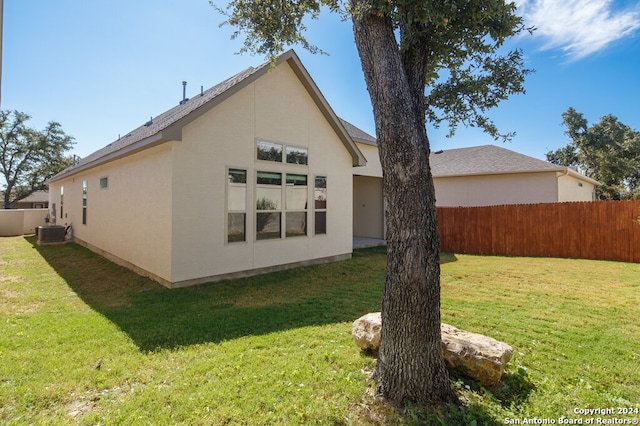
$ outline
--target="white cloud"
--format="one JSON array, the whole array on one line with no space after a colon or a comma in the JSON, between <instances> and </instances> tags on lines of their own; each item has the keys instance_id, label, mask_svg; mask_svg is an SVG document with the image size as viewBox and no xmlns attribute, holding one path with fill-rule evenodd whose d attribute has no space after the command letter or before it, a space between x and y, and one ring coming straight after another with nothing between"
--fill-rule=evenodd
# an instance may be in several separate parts
<instances>
[{"instance_id":1,"label":"white cloud","mask_svg":"<svg viewBox=\"0 0 640 426\"><path fill-rule=\"evenodd\" d=\"M636 5L636 9L616 10L612 0L516 0L519 11L525 19L525 24L537 27L533 35L544 39L543 50L560 49L566 53L570 58L576 60L587 56L605 48L611 43L622 38L633 35L640 27L640 4Z\"/></svg>"}]
</instances>

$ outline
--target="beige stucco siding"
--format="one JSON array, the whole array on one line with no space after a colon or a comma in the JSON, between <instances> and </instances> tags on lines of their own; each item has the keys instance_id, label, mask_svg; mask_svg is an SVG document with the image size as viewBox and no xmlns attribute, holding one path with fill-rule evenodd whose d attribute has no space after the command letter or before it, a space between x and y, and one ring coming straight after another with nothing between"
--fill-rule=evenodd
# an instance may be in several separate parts
<instances>
[{"instance_id":1,"label":"beige stucco siding","mask_svg":"<svg viewBox=\"0 0 640 426\"><path fill-rule=\"evenodd\" d=\"M378 147L376 146L363 143L356 143L357 146L363 154L366 159L367 163L365 166L355 167L353 169L353 174L363 176L377 177L382 178L383 174L382 172L382 168L379 157Z\"/></svg>"},{"instance_id":2,"label":"beige stucco siding","mask_svg":"<svg viewBox=\"0 0 640 426\"><path fill-rule=\"evenodd\" d=\"M56 203L57 224L72 226L74 237L80 242L112 259L133 265L153 275L166 280L170 279L171 239L171 143L166 143L118 160L107 163L50 185L50 202ZM87 180L87 224L82 224L82 184ZM64 186L63 218L60 217L60 186ZM100 178L108 178L108 188L100 188Z\"/></svg>"},{"instance_id":3,"label":"beige stucco siding","mask_svg":"<svg viewBox=\"0 0 640 426\"><path fill-rule=\"evenodd\" d=\"M555 172L546 172L544 173L527 173L496 175L466 176L454 177L440 177L434 178L436 193L436 204L440 207L475 206L482 206L506 204L539 203L558 202L558 186Z\"/></svg>"},{"instance_id":4,"label":"beige stucco siding","mask_svg":"<svg viewBox=\"0 0 640 426\"><path fill-rule=\"evenodd\" d=\"M315 103L288 65L283 64L249 85L186 126L182 132L182 141L175 144L173 184L173 226L174 231L171 281L179 283L224 275L351 253L352 236L351 215L352 180L351 173L352 158ZM256 241L256 175L258 171L282 173L283 179L287 173L307 175L307 236ZM246 242L227 243L226 229L227 171L229 167L247 170L246 201L247 209ZM269 141L308 149L309 165L298 165L256 160L256 140ZM313 236L313 184L315 175L327 176L328 188L327 235Z\"/></svg>"},{"instance_id":5,"label":"beige stucco siding","mask_svg":"<svg viewBox=\"0 0 640 426\"><path fill-rule=\"evenodd\" d=\"M380 239L385 239L384 224L384 212L382 178L363 176L354 176L353 219L353 232L355 236Z\"/></svg>"},{"instance_id":6,"label":"beige stucco siding","mask_svg":"<svg viewBox=\"0 0 640 426\"><path fill-rule=\"evenodd\" d=\"M568 174L559 174L558 179L558 201L561 202L587 201L591 201L595 199L595 185L582 179L580 179L567 173Z\"/></svg>"}]
</instances>

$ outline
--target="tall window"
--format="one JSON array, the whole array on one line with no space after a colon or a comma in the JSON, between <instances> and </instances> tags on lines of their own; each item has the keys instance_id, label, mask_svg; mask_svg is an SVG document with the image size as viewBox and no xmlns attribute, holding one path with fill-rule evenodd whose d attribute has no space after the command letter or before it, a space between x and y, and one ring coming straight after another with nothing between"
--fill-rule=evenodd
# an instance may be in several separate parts
<instances>
[{"instance_id":1,"label":"tall window","mask_svg":"<svg viewBox=\"0 0 640 426\"><path fill-rule=\"evenodd\" d=\"M327 179L326 176L315 176L314 195L315 223L315 235L326 234L326 228L327 188L326 183Z\"/></svg>"},{"instance_id":2,"label":"tall window","mask_svg":"<svg viewBox=\"0 0 640 426\"><path fill-rule=\"evenodd\" d=\"M286 174L286 237L303 236L307 235L307 199L308 197L307 176L298 174Z\"/></svg>"},{"instance_id":3,"label":"tall window","mask_svg":"<svg viewBox=\"0 0 640 426\"><path fill-rule=\"evenodd\" d=\"M60 218L63 219L64 217L63 208L64 210L64 188L65 187L61 186L60 191Z\"/></svg>"},{"instance_id":4,"label":"tall window","mask_svg":"<svg viewBox=\"0 0 640 426\"><path fill-rule=\"evenodd\" d=\"M87 190L88 184L87 180L83 180L82 185L82 224L86 225L87 221Z\"/></svg>"},{"instance_id":5,"label":"tall window","mask_svg":"<svg viewBox=\"0 0 640 426\"><path fill-rule=\"evenodd\" d=\"M256 177L256 240L281 238L281 221L282 199L282 174L280 173L258 171Z\"/></svg>"},{"instance_id":6,"label":"tall window","mask_svg":"<svg viewBox=\"0 0 640 426\"><path fill-rule=\"evenodd\" d=\"M242 242L246 241L246 182L247 174L246 170L236 169L229 169L228 174L227 201L228 220L227 227L227 242Z\"/></svg>"}]
</instances>

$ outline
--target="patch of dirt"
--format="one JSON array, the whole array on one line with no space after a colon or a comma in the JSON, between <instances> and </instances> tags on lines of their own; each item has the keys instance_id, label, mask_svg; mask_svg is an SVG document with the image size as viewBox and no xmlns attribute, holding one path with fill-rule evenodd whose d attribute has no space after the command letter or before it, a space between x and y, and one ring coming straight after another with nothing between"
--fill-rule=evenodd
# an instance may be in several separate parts
<instances>
[{"instance_id":1,"label":"patch of dirt","mask_svg":"<svg viewBox=\"0 0 640 426\"><path fill-rule=\"evenodd\" d=\"M29 313L35 312L39 310L42 304L41 302L32 302L25 304L21 299L21 292L7 288L3 288L2 284L9 283L14 283L19 281L17 278L4 276L0 276L0 313L10 315Z\"/></svg>"},{"instance_id":2,"label":"patch of dirt","mask_svg":"<svg viewBox=\"0 0 640 426\"><path fill-rule=\"evenodd\" d=\"M91 390L82 395L65 405L65 412L69 417L76 418L91 412L96 411L96 403L103 399L122 398L128 392L119 386L115 386L109 389L99 390Z\"/></svg>"},{"instance_id":3,"label":"patch of dirt","mask_svg":"<svg viewBox=\"0 0 640 426\"><path fill-rule=\"evenodd\" d=\"M392 406L387 403L384 399L376 394L375 388L375 384L371 384L367 388L361 400L355 403L350 404L347 411L347 417L349 421L358 424L368 424L382 426L393 424L398 424L401 418Z\"/></svg>"}]
</instances>

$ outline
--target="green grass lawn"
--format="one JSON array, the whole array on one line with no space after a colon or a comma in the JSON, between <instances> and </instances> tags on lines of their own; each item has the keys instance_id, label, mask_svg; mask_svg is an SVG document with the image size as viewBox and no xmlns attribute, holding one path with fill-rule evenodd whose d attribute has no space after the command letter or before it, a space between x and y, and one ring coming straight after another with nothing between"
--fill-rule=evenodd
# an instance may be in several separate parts
<instances>
[{"instance_id":1,"label":"green grass lawn","mask_svg":"<svg viewBox=\"0 0 640 426\"><path fill-rule=\"evenodd\" d=\"M372 395L373 384L367 380L376 360L361 354L351 340L351 322L362 314L379 310L384 280L385 249L356 250L352 260L183 289L168 290L111 263L77 245L37 247L33 237L0 238L0 424L204 424L414 424L499 424L536 417L540 419L639 418L640 414L590 415L574 413L574 409L603 408L638 409L640 398L640 265L600 261L443 255L442 267L442 321L505 341L514 347L514 356L500 385L488 389L464 378L451 381L466 407L429 415L415 411L401 418Z\"/></svg>"}]
</instances>

